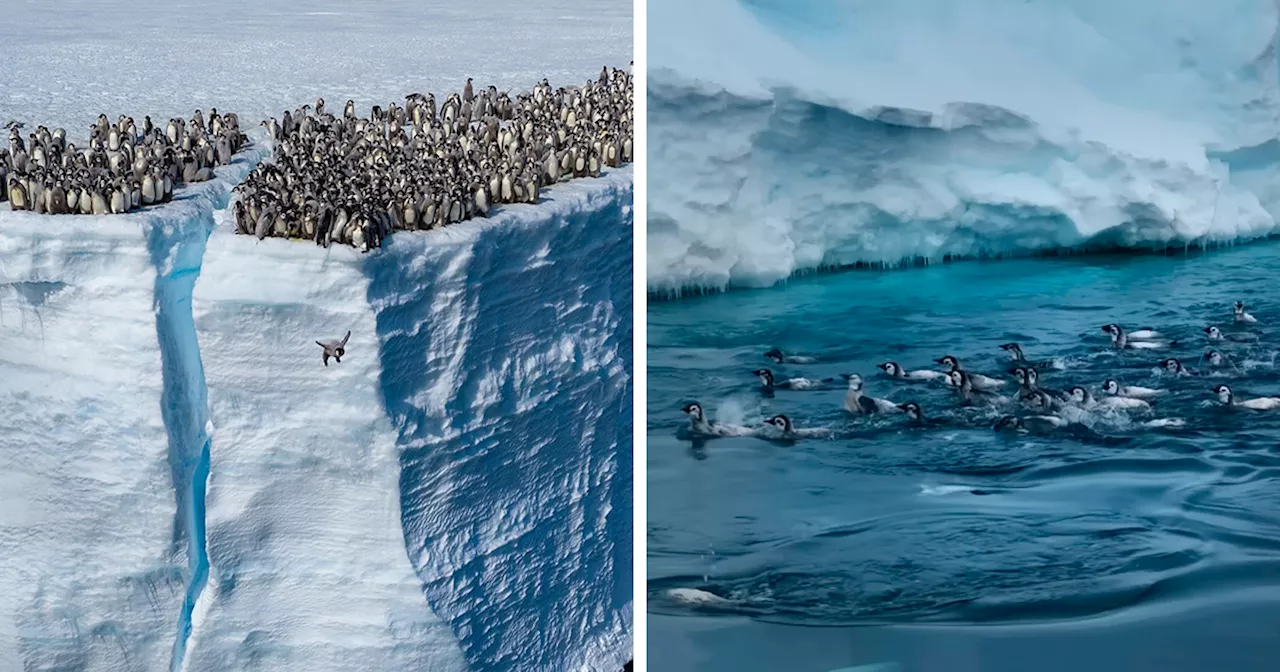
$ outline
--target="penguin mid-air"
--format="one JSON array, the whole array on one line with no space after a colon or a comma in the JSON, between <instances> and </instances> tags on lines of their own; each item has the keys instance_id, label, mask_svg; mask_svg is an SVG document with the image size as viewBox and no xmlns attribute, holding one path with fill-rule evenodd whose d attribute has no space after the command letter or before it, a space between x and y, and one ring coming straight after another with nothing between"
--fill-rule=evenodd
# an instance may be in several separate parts
<instances>
[{"instance_id":1,"label":"penguin mid-air","mask_svg":"<svg viewBox=\"0 0 1280 672\"><path fill-rule=\"evenodd\" d=\"M327 342L316 341L316 344L323 348L322 361L326 367L330 357L334 358L336 362L341 363L341 357L345 355L345 347L350 337L351 333L349 330L344 337L339 341Z\"/></svg>"}]
</instances>

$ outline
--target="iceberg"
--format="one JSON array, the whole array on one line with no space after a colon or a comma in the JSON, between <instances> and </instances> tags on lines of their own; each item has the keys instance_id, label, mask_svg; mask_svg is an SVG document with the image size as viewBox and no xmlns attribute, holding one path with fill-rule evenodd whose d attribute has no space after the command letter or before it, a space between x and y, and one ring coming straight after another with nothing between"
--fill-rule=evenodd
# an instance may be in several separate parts
<instances>
[{"instance_id":1,"label":"iceberg","mask_svg":"<svg viewBox=\"0 0 1280 672\"><path fill-rule=\"evenodd\" d=\"M648 279L650 293L667 294L739 286L768 286L799 272L842 266L891 266L953 259L1120 249L1149 250L1230 244L1276 235L1280 198L1275 178L1280 158L1280 9L1274 0L1240 0L1228 3L974 0L912 3L756 0L712 0L694 7L668 0L649 4L650 29Z\"/></svg>"},{"instance_id":2,"label":"iceberg","mask_svg":"<svg viewBox=\"0 0 1280 672\"><path fill-rule=\"evenodd\" d=\"M399 233L377 253L234 235L227 204L234 186L267 151L258 143L210 182L185 189L169 204L126 216L54 218L0 211L0 428L0 669L293 670L373 670L615 669L628 659L631 643L631 167L553 187L539 206L511 205L490 217L426 233ZM316 340L338 337L353 331L343 362L322 366Z\"/></svg>"}]
</instances>

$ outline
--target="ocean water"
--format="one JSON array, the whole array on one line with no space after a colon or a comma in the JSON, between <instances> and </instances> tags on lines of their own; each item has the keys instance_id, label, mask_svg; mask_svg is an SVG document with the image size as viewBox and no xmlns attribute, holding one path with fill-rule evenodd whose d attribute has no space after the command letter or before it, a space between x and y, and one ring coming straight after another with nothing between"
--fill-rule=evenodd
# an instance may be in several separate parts
<instances>
[{"instance_id":1,"label":"ocean water","mask_svg":"<svg viewBox=\"0 0 1280 672\"><path fill-rule=\"evenodd\" d=\"M651 614L703 616L732 622L729 616L800 625L1044 623L1049 630L1096 617L1162 612L1258 595L1280 577L1280 413L1224 408L1209 388L1226 382L1242 397L1280 395L1280 305L1270 287L1280 268L1280 243L1266 242L1211 252L1181 255L1109 255L952 264L886 272L850 271L794 279L777 287L650 303L648 331L648 580ZM939 368L932 360L951 353L973 371L998 376L1009 365L999 344L1020 342L1030 359L1054 363L1041 377L1042 388L1088 387L1096 397L1105 378L1165 390L1149 412L1069 412L1072 426L1044 434L996 433L992 425L1014 406L964 408L941 383L903 383L888 379L875 365L890 359L910 369ZM825 390L761 392L752 370L768 365L781 377L828 378L855 371L866 379L866 393L898 402L917 401L938 424L916 427L903 414L855 418L842 411L843 380ZM687 440L682 404L700 401L713 421L756 427L774 413L786 413L798 427L828 427L834 436L786 443L751 437ZM1231 304L1238 299L1258 318L1256 342L1219 345L1231 363L1217 369L1200 360L1208 345L1202 328L1215 323L1234 333ZM1109 323L1159 329L1177 342L1166 350L1115 352L1099 327ZM818 358L815 363L774 365L762 356L771 347ZM1174 355L1199 375L1178 377L1161 374L1155 363ZM715 595L694 605L687 588Z\"/></svg>"}]
</instances>

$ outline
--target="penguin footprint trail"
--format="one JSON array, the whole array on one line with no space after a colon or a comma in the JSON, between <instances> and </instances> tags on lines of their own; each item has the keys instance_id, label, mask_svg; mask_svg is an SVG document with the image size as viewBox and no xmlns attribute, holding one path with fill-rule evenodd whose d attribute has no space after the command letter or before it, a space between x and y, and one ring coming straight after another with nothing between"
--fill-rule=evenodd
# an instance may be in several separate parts
<instances>
[{"instance_id":1,"label":"penguin footprint trail","mask_svg":"<svg viewBox=\"0 0 1280 672\"><path fill-rule=\"evenodd\" d=\"M237 234L308 240L324 247L338 242L365 251L376 248L395 230L427 230L487 215L498 204L537 203L541 189L577 177L597 177L603 168L629 164L633 157L633 80L629 71L605 67L597 79L578 87L553 88L546 79L514 98L492 86L476 92L469 78L462 93L452 93L438 105L434 94L409 94L402 105L374 106L369 117L357 117L354 103L348 99L340 116L327 110L323 99L263 122L275 142L274 163L260 164L236 190L241 195L233 207Z\"/></svg>"},{"instance_id":2,"label":"penguin footprint trail","mask_svg":"<svg viewBox=\"0 0 1280 672\"><path fill-rule=\"evenodd\" d=\"M1046 433L1075 428L1090 430L1099 420L1144 428L1178 428L1188 424L1183 418L1149 418L1171 391L1154 387L1122 384L1120 374L1106 371L1095 392L1082 384L1059 389L1040 386L1041 373L1065 368L1061 359L1035 361L1028 359L1019 343L1001 344L1008 363L1007 378L970 371L952 354L934 360L941 370L910 370L894 360L877 365L884 377L898 385L900 393L919 389L922 382L952 389L956 406L978 411L974 413L944 412L942 417L933 417L916 399L904 399L901 403L870 393L865 379L857 373L842 374L847 386L842 408L850 416L901 415L910 426L975 425L984 417L999 417L993 428L998 432ZM774 414L761 428L717 424L708 419L700 403L692 402L682 408L691 421L687 431L694 437L753 436L768 439L793 439L834 435L828 428L797 428L787 414ZM1102 326L1113 350L1143 352L1202 346L1198 343L1185 343L1169 339L1154 329L1129 330L1116 323ZM1203 373L1191 370L1176 357L1152 360L1148 372L1176 379L1204 375L1242 375L1244 371L1219 350L1210 348L1199 358L1207 366ZM1262 347L1262 336L1252 329L1259 321L1239 302L1234 303L1234 329L1229 332L1215 326L1203 328L1205 347L1229 343L1246 348ZM1198 394L1211 393L1221 407L1254 411L1280 410L1280 397L1241 398L1230 385L1222 384L1198 390ZM799 392L820 390L836 379L782 378L768 368L750 372L761 380L761 391L771 398L778 389ZM777 364L815 364L822 358L785 354L775 347L763 355ZM1006 394L1003 389L1011 382L1017 385L1016 391ZM996 411L990 416L982 410Z\"/></svg>"}]
</instances>

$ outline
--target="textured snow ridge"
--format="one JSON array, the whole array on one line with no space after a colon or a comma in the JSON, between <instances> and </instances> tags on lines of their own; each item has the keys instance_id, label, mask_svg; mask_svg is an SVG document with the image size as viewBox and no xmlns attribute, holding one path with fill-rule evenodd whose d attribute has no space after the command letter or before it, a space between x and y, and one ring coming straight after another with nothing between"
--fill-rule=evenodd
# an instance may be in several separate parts
<instances>
[{"instance_id":1,"label":"textured snow ridge","mask_svg":"<svg viewBox=\"0 0 1280 672\"><path fill-rule=\"evenodd\" d=\"M650 10L649 151L651 170L648 272L650 290L661 294L696 289L770 285L798 271L835 266L1117 248L1148 249L1225 244L1276 234L1280 215L1280 62L1280 10L1274 0L1240 0L1222 3L981 0L925 0L924 4L710 0L693 8L673 0L653 0Z\"/></svg>"},{"instance_id":2,"label":"textured snow ridge","mask_svg":"<svg viewBox=\"0 0 1280 672\"><path fill-rule=\"evenodd\" d=\"M0 565L0 669L44 670L169 669L183 630L203 544L199 528L201 441L198 356L193 359L189 293L215 208L226 202L230 186L248 172L252 154L218 171L220 179L181 191L172 203L129 216L52 218L26 213L0 212L0 409L0 545L6 558Z\"/></svg>"},{"instance_id":3,"label":"textured snow ridge","mask_svg":"<svg viewBox=\"0 0 1280 672\"><path fill-rule=\"evenodd\" d=\"M631 513L632 169L626 166L597 179L554 186L538 206L508 206L491 220L474 220L419 236L397 234L366 267L382 353L381 389L401 446L403 526L406 545L433 609L451 625L475 670L617 670L629 659L631 647Z\"/></svg>"}]
</instances>

